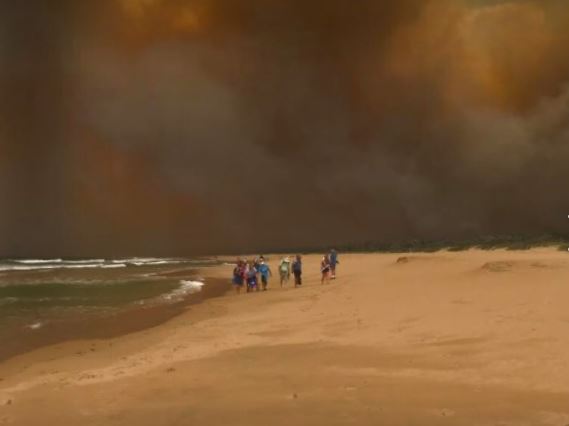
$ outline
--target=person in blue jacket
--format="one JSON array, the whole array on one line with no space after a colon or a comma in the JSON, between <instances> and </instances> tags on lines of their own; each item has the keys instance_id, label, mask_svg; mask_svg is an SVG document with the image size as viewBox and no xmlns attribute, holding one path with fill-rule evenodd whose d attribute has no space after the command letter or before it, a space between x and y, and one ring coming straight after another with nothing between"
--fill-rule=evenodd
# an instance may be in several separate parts
<instances>
[{"instance_id":1,"label":"person in blue jacket","mask_svg":"<svg viewBox=\"0 0 569 426\"><path fill-rule=\"evenodd\" d=\"M330 252L329 256L330 266L331 279L336 279L336 267L339 263L337 251L333 248Z\"/></svg>"},{"instance_id":2,"label":"person in blue jacket","mask_svg":"<svg viewBox=\"0 0 569 426\"><path fill-rule=\"evenodd\" d=\"M263 256L261 256L259 260L259 262L257 266L257 269L261 277L262 286L264 291L268 290L267 289L269 277L272 277L272 272L269 266L267 265Z\"/></svg>"}]
</instances>

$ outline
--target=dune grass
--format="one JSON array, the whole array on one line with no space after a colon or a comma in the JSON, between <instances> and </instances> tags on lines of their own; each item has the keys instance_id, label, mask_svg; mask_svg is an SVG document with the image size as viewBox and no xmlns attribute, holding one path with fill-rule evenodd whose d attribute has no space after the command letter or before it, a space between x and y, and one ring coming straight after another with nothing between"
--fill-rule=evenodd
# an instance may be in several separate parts
<instances>
[{"instance_id":1,"label":"dune grass","mask_svg":"<svg viewBox=\"0 0 569 426\"><path fill-rule=\"evenodd\" d=\"M405 242L393 243L376 243L370 242L366 243L361 247L346 245L340 246L340 250L346 252L391 252L395 253L416 252L435 252L443 250L456 251L462 251L470 249L474 249L493 250L497 249L518 250L527 250L538 247L556 247L560 250L566 251L569 246L569 236L565 235L543 234L545 235L490 235L467 239L459 240L414 240Z\"/></svg>"},{"instance_id":2,"label":"dune grass","mask_svg":"<svg viewBox=\"0 0 569 426\"><path fill-rule=\"evenodd\" d=\"M544 234L540 235L490 235L458 240L422 240L418 239L400 242L383 242L371 241L347 244L338 244L333 247L343 253L368 253L373 252L396 253L404 253L417 252L430 253L445 250L456 252L471 249L493 250L497 249L516 250L527 250L538 247L555 247L564 252L569 248L569 235L555 234ZM329 251L331 247L298 247L285 249L270 249L264 251L267 253L324 253Z\"/></svg>"}]
</instances>

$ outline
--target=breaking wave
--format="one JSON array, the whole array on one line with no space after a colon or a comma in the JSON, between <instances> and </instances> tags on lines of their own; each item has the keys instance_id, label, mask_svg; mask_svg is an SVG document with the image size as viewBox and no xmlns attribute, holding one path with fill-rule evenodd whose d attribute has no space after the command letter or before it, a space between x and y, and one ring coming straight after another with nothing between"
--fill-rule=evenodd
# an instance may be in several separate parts
<instances>
[{"instance_id":1,"label":"breaking wave","mask_svg":"<svg viewBox=\"0 0 569 426\"><path fill-rule=\"evenodd\" d=\"M174 301L183 300L187 296L196 293L200 292L205 284L202 282L198 281L182 280L179 287L169 293L162 296L163 299L169 301Z\"/></svg>"},{"instance_id":2,"label":"breaking wave","mask_svg":"<svg viewBox=\"0 0 569 426\"><path fill-rule=\"evenodd\" d=\"M26 271L62 269L76 269L99 268L105 269L122 268L129 266L137 267L146 266L152 266L187 263L191 263L192 261L185 259L157 258L150 258L132 257L134 258L114 259L77 259L71 260L56 258L58 259L13 259L0 261L0 272L15 271Z\"/></svg>"}]
</instances>

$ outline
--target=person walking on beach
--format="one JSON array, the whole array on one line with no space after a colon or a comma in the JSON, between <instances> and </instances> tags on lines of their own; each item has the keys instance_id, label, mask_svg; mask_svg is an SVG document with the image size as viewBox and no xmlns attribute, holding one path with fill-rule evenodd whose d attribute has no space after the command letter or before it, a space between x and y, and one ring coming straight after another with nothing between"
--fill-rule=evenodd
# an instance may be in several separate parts
<instances>
[{"instance_id":1,"label":"person walking on beach","mask_svg":"<svg viewBox=\"0 0 569 426\"><path fill-rule=\"evenodd\" d=\"M233 271L233 280L232 280L236 290L237 294L240 294L242 288L244 283L244 269L242 261L239 258L236 263L236 265Z\"/></svg>"},{"instance_id":2,"label":"person walking on beach","mask_svg":"<svg viewBox=\"0 0 569 426\"><path fill-rule=\"evenodd\" d=\"M262 287L263 285L263 291L266 291L267 289L269 277L272 277L272 272L270 268L265 262L264 257L261 256L259 263L256 269L259 273L261 277Z\"/></svg>"},{"instance_id":3,"label":"person walking on beach","mask_svg":"<svg viewBox=\"0 0 569 426\"><path fill-rule=\"evenodd\" d=\"M259 268L261 264L261 262L264 262L264 257L262 254L254 259L253 266L257 272L257 284L258 284L259 280L259 272L260 272ZM261 286L257 285L256 290L256 291L260 291L260 287Z\"/></svg>"},{"instance_id":4,"label":"person walking on beach","mask_svg":"<svg viewBox=\"0 0 569 426\"><path fill-rule=\"evenodd\" d=\"M254 266L254 262L251 262L248 266L246 274L247 288L247 292L252 292L250 291L257 290L258 292L257 270Z\"/></svg>"},{"instance_id":5,"label":"person walking on beach","mask_svg":"<svg viewBox=\"0 0 569 426\"><path fill-rule=\"evenodd\" d=\"M332 249L329 255L330 265L330 271L331 279L336 279L336 267L339 263L337 251L334 249Z\"/></svg>"},{"instance_id":6,"label":"person walking on beach","mask_svg":"<svg viewBox=\"0 0 569 426\"><path fill-rule=\"evenodd\" d=\"M289 278L290 280L291 268L291 262L289 256L282 258L279 267L280 283L281 289L283 286L283 284L288 284Z\"/></svg>"},{"instance_id":7,"label":"person walking on beach","mask_svg":"<svg viewBox=\"0 0 569 426\"><path fill-rule=\"evenodd\" d=\"M301 256L297 254L295 262L293 262L292 269L294 275L295 281L295 287L298 287L302 285L302 263Z\"/></svg>"},{"instance_id":8,"label":"person walking on beach","mask_svg":"<svg viewBox=\"0 0 569 426\"><path fill-rule=\"evenodd\" d=\"M324 284L325 282L329 283L330 279L330 269L331 269L329 256L328 255L324 255L321 262L321 274L322 272L321 284Z\"/></svg>"}]
</instances>

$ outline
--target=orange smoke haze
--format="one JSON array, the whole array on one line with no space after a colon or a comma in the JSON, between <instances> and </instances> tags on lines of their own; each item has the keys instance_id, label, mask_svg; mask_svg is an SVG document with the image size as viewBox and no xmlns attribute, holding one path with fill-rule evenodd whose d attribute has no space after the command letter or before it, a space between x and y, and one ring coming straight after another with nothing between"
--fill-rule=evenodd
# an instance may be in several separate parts
<instances>
[{"instance_id":1,"label":"orange smoke haze","mask_svg":"<svg viewBox=\"0 0 569 426\"><path fill-rule=\"evenodd\" d=\"M0 199L5 207L0 213L1 253L7 255L156 255L316 246L368 241L462 238L491 233L567 233L569 202L560 184L569 181L569 58L565 51L569 41L569 8L564 0L420 0L347 2L338 0L113 0L77 2L42 0L32 3L0 6L0 86L3 102L0 108Z\"/></svg>"}]
</instances>

